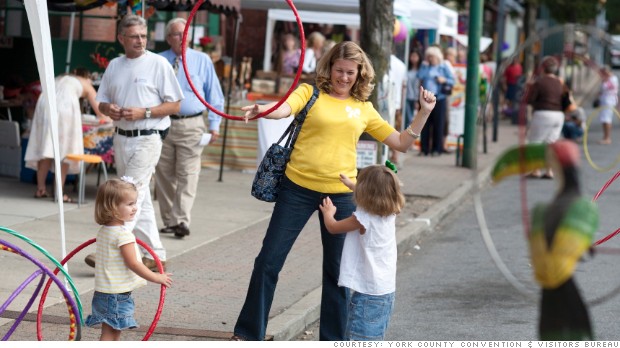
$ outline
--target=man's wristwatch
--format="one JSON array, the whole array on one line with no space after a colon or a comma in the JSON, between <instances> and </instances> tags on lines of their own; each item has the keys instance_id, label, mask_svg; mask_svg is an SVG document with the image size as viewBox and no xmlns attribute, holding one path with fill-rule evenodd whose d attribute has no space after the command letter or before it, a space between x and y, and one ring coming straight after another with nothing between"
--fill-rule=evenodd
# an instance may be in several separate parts
<instances>
[{"instance_id":1,"label":"man's wristwatch","mask_svg":"<svg viewBox=\"0 0 620 348\"><path fill-rule=\"evenodd\" d=\"M150 119L151 117L151 110L150 108L146 108L145 113L145 119Z\"/></svg>"}]
</instances>

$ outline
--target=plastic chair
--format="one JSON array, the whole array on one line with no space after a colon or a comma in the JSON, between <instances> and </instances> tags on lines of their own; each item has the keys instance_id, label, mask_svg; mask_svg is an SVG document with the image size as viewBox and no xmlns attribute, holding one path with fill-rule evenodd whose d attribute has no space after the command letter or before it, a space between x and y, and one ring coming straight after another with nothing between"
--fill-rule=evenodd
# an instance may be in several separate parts
<instances>
[{"instance_id":1,"label":"plastic chair","mask_svg":"<svg viewBox=\"0 0 620 348\"><path fill-rule=\"evenodd\" d=\"M94 164L98 164L99 168L103 168L104 178L107 182L107 170L104 162L101 156L97 155L89 154L70 154L66 156L66 159L76 161L80 164L79 184L78 203L78 208L82 205L84 201L85 181L85 167L84 163Z\"/></svg>"}]
</instances>

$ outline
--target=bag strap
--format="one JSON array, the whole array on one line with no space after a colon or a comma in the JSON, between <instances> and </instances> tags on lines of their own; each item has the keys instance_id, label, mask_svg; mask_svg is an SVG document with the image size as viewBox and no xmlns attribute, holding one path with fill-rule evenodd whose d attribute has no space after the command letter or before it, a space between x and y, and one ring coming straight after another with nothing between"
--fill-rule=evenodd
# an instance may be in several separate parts
<instances>
[{"instance_id":1,"label":"bag strap","mask_svg":"<svg viewBox=\"0 0 620 348\"><path fill-rule=\"evenodd\" d=\"M320 90L315 86L313 86L313 93L310 99L302 110L302 111L297 114L295 118L287 128L280 138L277 142L279 144L284 138L290 134L288 138L284 147L293 147L308 112L311 108L318 97Z\"/></svg>"}]
</instances>

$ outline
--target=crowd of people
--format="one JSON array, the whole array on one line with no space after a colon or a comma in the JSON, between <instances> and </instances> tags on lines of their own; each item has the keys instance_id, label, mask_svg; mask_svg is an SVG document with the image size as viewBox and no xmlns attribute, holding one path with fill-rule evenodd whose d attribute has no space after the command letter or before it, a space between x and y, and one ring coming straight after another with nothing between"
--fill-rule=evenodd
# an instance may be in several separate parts
<instances>
[{"instance_id":1,"label":"crowd of people","mask_svg":"<svg viewBox=\"0 0 620 348\"><path fill-rule=\"evenodd\" d=\"M350 41L351 39L343 25L334 25L328 24L310 32L305 39L306 43L304 61L301 67L303 73L311 75L315 74L317 64L321 57L331 49L336 44L343 41ZM275 46L274 63L274 70L283 75L293 75L298 71L301 54L300 44L298 38L290 32L283 32L277 40L278 44Z\"/></svg>"},{"instance_id":2,"label":"crowd of people","mask_svg":"<svg viewBox=\"0 0 620 348\"><path fill-rule=\"evenodd\" d=\"M312 74L320 95L309 111L290 158L259 254L256 257L244 302L235 325L232 340L264 340L279 274L297 237L314 213L318 211L323 252L320 340L383 340L394 304L396 259L395 218L405 203L396 172L384 165L372 165L358 171L356 145L363 132L389 147L395 153L409 151L419 141L419 156L438 156L449 151L447 144L450 96L456 81L455 65L466 63L463 49L428 47L423 51L414 48L408 55L408 67L393 54L390 58L395 124L388 123L368 100L376 84L375 71L367 54L338 27L331 27L327 36L315 30L308 37L304 66L298 67L301 53L294 35L284 34L278 64L283 74L293 74L298 68ZM196 196L204 135L212 142L218 140L221 117L207 110L190 87L186 75L178 69L182 63L182 36L187 20L178 17L168 22L164 35L170 48L158 54L146 50L147 28L144 18L128 14L119 22L117 38L126 54L112 60L104 73L97 92L83 71L56 78L56 100L58 105L63 185L66 174L76 171L64 157L82 152L80 97L88 101L99 118L114 122L115 171L121 179L110 179L98 188L95 206L95 222L100 226L96 253L87 256L85 262L95 268L95 292L86 326L101 326L101 340L119 340L123 330L137 327L132 291L149 281L171 287L171 273L157 273L159 267L149 253L137 246L136 236L152 249L166 270L166 251L159 234L172 234L180 239L190 235L191 211ZM569 88L560 75L560 62L554 57L544 57L539 71L522 84L523 69L517 59L511 60L502 77L504 109L514 109L519 103L520 89L527 89L525 102L533 106L526 139L531 143L553 143L562 136L576 140L583 135L584 109L576 105ZM45 93L37 101L25 161L38 172L36 198L50 197L44 182L53 160ZM190 74L200 96L220 111L224 107L223 93L212 62L207 54L188 48L185 56ZM607 68L603 68L599 102L604 144L611 144L611 122L618 92L618 78ZM264 117L268 119L287 118L299 113L310 100L315 87L302 82L282 105ZM481 80L492 81L497 65L481 55ZM273 107L275 103L243 106L246 121ZM149 187L153 175L163 228L159 229ZM545 172L532 172L531 177L554 178L549 167ZM64 193L62 200L69 203L72 199Z\"/></svg>"}]
</instances>

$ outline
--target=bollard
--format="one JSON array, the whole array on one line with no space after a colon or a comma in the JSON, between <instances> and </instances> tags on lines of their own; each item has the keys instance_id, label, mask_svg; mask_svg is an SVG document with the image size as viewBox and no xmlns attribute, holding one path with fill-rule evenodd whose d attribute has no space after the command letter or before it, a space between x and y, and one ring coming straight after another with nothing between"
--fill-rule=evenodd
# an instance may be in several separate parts
<instances>
[{"instance_id":1,"label":"bollard","mask_svg":"<svg viewBox=\"0 0 620 348\"><path fill-rule=\"evenodd\" d=\"M456 147L456 152L455 150L456 156L456 166L462 166L462 153L463 147L461 146L461 142L464 137L463 135L459 135L457 138Z\"/></svg>"}]
</instances>

